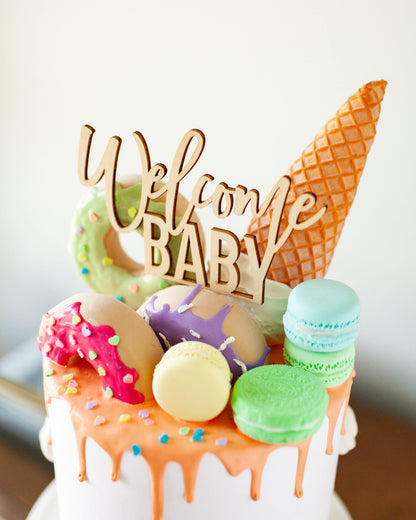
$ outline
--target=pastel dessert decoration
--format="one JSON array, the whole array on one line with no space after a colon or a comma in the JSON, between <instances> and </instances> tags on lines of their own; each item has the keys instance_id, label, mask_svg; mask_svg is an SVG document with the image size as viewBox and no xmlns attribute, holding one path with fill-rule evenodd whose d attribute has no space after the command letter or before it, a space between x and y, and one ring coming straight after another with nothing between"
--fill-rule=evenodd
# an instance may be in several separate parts
<instances>
[{"instance_id":1,"label":"pastel dessert decoration","mask_svg":"<svg viewBox=\"0 0 416 520\"><path fill-rule=\"evenodd\" d=\"M164 353L157 338L147 323L126 305L109 296L97 294L77 294L59 304L43 316L38 337L38 345L43 355L59 365L67 366L73 364L78 357L91 365L99 375L106 395L131 404L141 403L153 398L152 387L152 379L154 368Z\"/></svg>"},{"instance_id":2,"label":"pastel dessert decoration","mask_svg":"<svg viewBox=\"0 0 416 520\"><path fill-rule=\"evenodd\" d=\"M116 297L136 310L141 305L154 293L172 283L160 277L145 272L144 266L135 261L126 254L120 243L119 235L111 225L106 206L105 190L97 186L90 188L87 197L82 200L74 215L69 247L77 269L83 281L94 291ZM130 176L123 184L115 183L115 200L117 215L123 225L131 223L138 211L141 199L142 185L136 176ZM176 265L181 239L181 235L171 237L167 245L172 259L172 270ZM148 210L157 215L165 216L165 197L148 203ZM175 223L179 223L187 201L182 195L178 194L178 216ZM198 217L193 215L192 222L200 229L201 249L205 247L203 232ZM138 234L143 235L143 226L137 228ZM155 249L155 258L160 259L160 252Z\"/></svg>"},{"instance_id":3,"label":"pastel dessert decoration","mask_svg":"<svg viewBox=\"0 0 416 520\"><path fill-rule=\"evenodd\" d=\"M340 282L327 279L315 279L303 283L293 289L289 296L287 310L283 318L286 336L291 342L300 347L308 350L322 352L330 352L340 350L350 346L358 335L360 324L360 302L357 294L352 288Z\"/></svg>"},{"instance_id":4,"label":"pastel dessert decoration","mask_svg":"<svg viewBox=\"0 0 416 520\"><path fill-rule=\"evenodd\" d=\"M325 387L317 377L301 369L283 365L270 365L257 368L241 376L234 386L231 399L234 421L242 432L252 438L265 443L292 443L310 438L321 426L325 416L329 400Z\"/></svg>"},{"instance_id":5,"label":"pastel dessert decoration","mask_svg":"<svg viewBox=\"0 0 416 520\"><path fill-rule=\"evenodd\" d=\"M166 349L182 341L199 341L215 347L226 359L230 368L234 381L243 373L267 362L270 350L267 346L265 338L247 312L236 304L215 293L203 289L199 284L193 287L179 286L169 287L153 295L148 302L137 311L150 325Z\"/></svg>"},{"instance_id":6,"label":"pastel dessert decoration","mask_svg":"<svg viewBox=\"0 0 416 520\"><path fill-rule=\"evenodd\" d=\"M346 218L354 199L367 157L375 137L382 101L387 83L383 80L367 83L349 98L318 133L315 138L288 170L287 175L292 180L281 222L283 230L288 221L290 209L299 195L308 191L317 195L317 205L321 207L326 206L326 211L322 218L306 229L294 231L275 255L268 273L268 277L293 287L305 280L324 277L330 264ZM261 217L254 216L246 232L256 237L260 258L264 256L267 250L273 203ZM304 211L305 218L313 211Z\"/></svg>"},{"instance_id":7,"label":"pastel dessert decoration","mask_svg":"<svg viewBox=\"0 0 416 520\"><path fill-rule=\"evenodd\" d=\"M209 421L223 411L229 399L231 384L231 373L227 362L218 350L211 346L204 343L186 341L171 347L164 355L161 360L156 366L153 378L153 392L156 400L160 407L172 416L189 421Z\"/></svg>"},{"instance_id":8,"label":"pastel dessert decoration","mask_svg":"<svg viewBox=\"0 0 416 520\"><path fill-rule=\"evenodd\" d=\"M292 366L301 368L317 376L328 389L339 385L348 379L352 372L354 366L355 352L354 344L340 350L332 352L322 352L310 351L303 348L299 347L286 338L284 344L284 348L283 352L286 363Z\"/></svg>"}]
</instances>

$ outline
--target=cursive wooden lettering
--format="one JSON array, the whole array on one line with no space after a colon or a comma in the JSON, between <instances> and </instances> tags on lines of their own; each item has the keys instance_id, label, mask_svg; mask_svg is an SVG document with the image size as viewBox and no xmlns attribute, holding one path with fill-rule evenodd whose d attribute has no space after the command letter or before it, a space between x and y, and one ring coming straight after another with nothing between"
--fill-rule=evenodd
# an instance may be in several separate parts
<instances>
[{"instance_id":1,"label":"cursive wooden lettering","mask_svg":"<svg viewBox=\"0 0 416 520\"><path fill-rule=\"evenodd\" d=\"M79 148L78 175L82 184L89 187L95 185L104 177L105 181L106 205L111 225L117 232L126 233L133 231L143 224L143 232L145 240L145 271L182 283L199 283L219 292L230 293L262 304L264 296L264 281L274 256L294 231L308 228L322 217L326 210L325 205L307 219L301 220L301 213L312 209L317 200L313 193L304 193L297 198L290 208L285 229L280 229L291 181L288 176L280 177L261 204L258 189L247 190L245 186L230 187L224 182L219 182L209 196L205 192L215 179L210 173L200 176L194 185L190 199L181 217L177 218L177 202L180 184L197 163L205 148L205 136L200 130L192 129L185 134L175 153L169 173L167 167L160 162L152 166L148 147L144 136L139 132L132 133L140 155L142 180L141 197L137 202L138 210L136 215L128 225L122 225L116 211L115 194L117 163L121 145L120 137L111 137L95 172L92 176L88 175L90 152L94 131L91 126L82 126ZM232 212L238 216L243 215L249 206L253 217L261 217L269 207L273 200L266 251L262 259L260 259L256 237L246 234L244 238L254 283L253 294L249 295L239 291L239 273L237 262L240 252L238 239L232 232L214 227L211 232L211 246L209 284L205 267L198 227L191 219L196 208L204 208L211 205L214 216L225 220ZM151 213L148 209L150 200L165 201L165 217ZM179 237L180 246L177 258L173 259L168 244L171 237ZM228 252L224 253L223 242L228 244ZM221 275L224 269L227 273L226 278Z\"/></svg>"}]
</instances>

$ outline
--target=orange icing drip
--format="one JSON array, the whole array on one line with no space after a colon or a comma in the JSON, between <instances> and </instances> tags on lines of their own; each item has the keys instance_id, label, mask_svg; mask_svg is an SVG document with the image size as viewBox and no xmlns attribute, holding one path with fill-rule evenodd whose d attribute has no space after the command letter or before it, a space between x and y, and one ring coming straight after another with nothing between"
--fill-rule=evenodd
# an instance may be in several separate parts
<instances>
[{"instance_id":1,"label":"orange icing drip","mask_svg":"<svg viewBox=\"0 0 416 520\"><path fill-rule=\"evenodd\" d=\"M166 465L171 461L179 463L182 469L185 489L185 501L193 502L199 464L204 455L209 452L217 456L224 465L230 475L235 476L248 469L252 472L250 496L254 500L259 500L263 469L270 453L282 447L292 446L298 448L298 459L295 486L295 495L300 498L303 494L302 484L311 438L293 444L265 444L252 439L242 434L234 423L230 405L217 418L205 423L185 423L168 415L153 401L132 405L104 395L99 375L82 359L69 367L73 377L78 383L77 393L70 395L58 392L58 388L62 385L62 377L70 370L44 358L44 369L53 368L54 375L44 379L46 403L50 403L52 398L60 398L68 402L78 445L80 470L79 481L87 479L85 447L87 437L91 438L108 453L112 461L112 479L117 480L120 476L120 466L123 453L131 450L132 444L140 444L141 454L149 466L151 478L151 493L153 520L163 520L163 482ZM349 398L353 374L340 386L328 390L330 399L327 411L329 426L327 451L332 448L332 438L339 413L345 400ZM201 426L205 431L202 442L192 441L192 431ZM146 411L154 422L150 424L138 415L139 411ZM166 444L159 443L159 437L165 433L170 437ZM181 435L178 430L187 425L190 429L189 435ZM227 438L227 446L218 446L215 441L221 438ZM123 414L130 414L131 421L121 422L119 417ZM97 426L94 422L97 416L105 417L105 422ZM87 409L88 401L95 401L98 405L93 409Z\"/></svg>"},{"instance_id":2,"label":"orange icing drip","mask_svg":"<svg viewBox=\"0 0 416 520\"><path fill-rule=\"evenodd\" d=\"M353 379L356 374L354 368L349 378L341 385L327 389L330 399L326 414L329 419L329 426L326 450L326 453L330 455L333 453L333 438L338 416L345 401L346 403L345 409L344 411L341 430L341 434L345 436L345 425L344 425L347 406L349 401Z\"/></svg>"}]
</instances>

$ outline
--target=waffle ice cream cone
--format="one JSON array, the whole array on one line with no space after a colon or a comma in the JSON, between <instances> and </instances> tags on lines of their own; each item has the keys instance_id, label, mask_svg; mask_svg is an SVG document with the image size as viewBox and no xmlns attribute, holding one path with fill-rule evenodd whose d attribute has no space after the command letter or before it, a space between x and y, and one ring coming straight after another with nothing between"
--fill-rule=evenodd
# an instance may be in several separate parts
<instances>
[{"instance_id":1,"label":"waffle ice cream cone","mask_svg":"<svg viewBox=\"0 0 416 520\"><path fill-rule=\"evenodd\" d=\"M298 196L306 192L311 192L316 195L317 201L312 211L302 213L302 221L327 204L327 211L320 220L305 230L294 231L275 255L268 273L268 277L293 287L308 279L324 277L330 264L347 215L354 199L367 157L375 136L380 107L387 83L381 80L366 84L347 100L316 136L312 143L304 150L300 157L288 170L287 175L291 177L292 181L281 223L281 231L287 227L289 210ZM261 258L266 250L269 227L273 206L273 201L262 217L253 218L246 232L256 236Z\"/></svg>"}]
</instances>

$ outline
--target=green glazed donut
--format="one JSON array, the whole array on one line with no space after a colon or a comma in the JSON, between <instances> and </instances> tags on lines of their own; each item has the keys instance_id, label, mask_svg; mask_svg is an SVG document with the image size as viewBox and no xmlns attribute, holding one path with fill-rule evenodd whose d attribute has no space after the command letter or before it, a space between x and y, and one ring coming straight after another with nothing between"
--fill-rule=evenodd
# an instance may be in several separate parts
<instances>
[{"instance_id":1,"label":"green glazed donut","mask_svg":"<svg viewBox=\"0 0 416 520\"><path fill-rule=\"evenodd\" d=\"M90 189L87 198L82 201L74 215L69 247L78 272L86 284L96 292L113 296L135 309L141 306L152 294L172 284L162 278L144 273L144 267L133 260L125 253L120 244L118 233L111 227L106 208L105 192L102 188L94 186ZM123 189L118 182L116 188L116 207L118 216L123 226L128 225L136 216L140 202L142 186L139 182ZM172 270L174 269L181 241L182 235L171 237L168 246L172 255ZM165 202L150 201L148 207L149 212L165 216ZM176 217L175 224L179 223L181 217ZM137 230L142 236L142 225Z\"/></svg>"}]
</instances>

